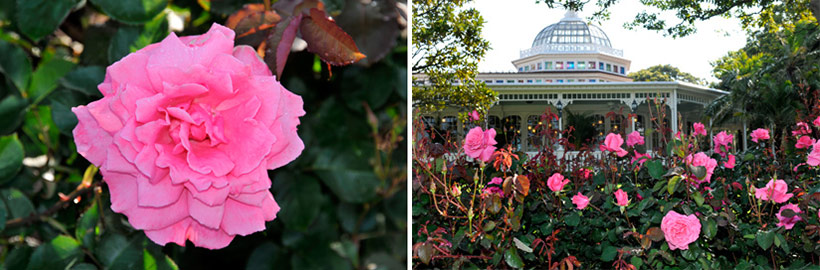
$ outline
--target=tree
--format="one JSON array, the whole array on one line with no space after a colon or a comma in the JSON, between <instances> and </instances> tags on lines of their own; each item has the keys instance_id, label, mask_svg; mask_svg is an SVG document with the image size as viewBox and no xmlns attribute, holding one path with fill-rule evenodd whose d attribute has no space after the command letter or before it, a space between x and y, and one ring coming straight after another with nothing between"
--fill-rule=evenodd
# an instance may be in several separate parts
<instances>
[{"instance_id":1,"label":"tree","mask_svg":"<svg viewBox=\"0 0 820 270\"><path fill-rule=\"evenodd\" d=\"M657 65L634 72L629 73L628 76L635 81L680 81L704 85L704 80L696 77L690 73L682 72L677 68L668 64L663 65Z\"/></svg>"},{"instance_id":2,"label":"tree","mask_svg":"<svg viewBox=\"0 0 820 270\"><path fill-rule=\"evenodd\" d=\"M720 1L698 0L642 0L643 4L658 10L658 12L642 11L635 15L635 19L625 25L626 28L633 29L639 27L656 31L663 31L665 35L676 37L686 36L696 32L695 23L699 21L704 21L712 18L731 15L740 19L743 27L747 29L762 27L770 21L771 16L792 16L791 19L796 19L794 10L804 10L814 16L816 20L820 19L820 0L785 0L781 1L769 0L724 0ZM544 3L552 8L557 6L577 11L582 10L589 1L585 0L536 0L536 3ZM595 5L598 9L591 15L591 20L604 20L609 18L609 7L615 4L620 0L597 0ZM661 12L675 12L675 15L680 21L673 25L658 17Z\"/></svg>"},{"instance_id":3,"label":"tree","mask_svg":"<svg viewBox=\"0 0 820 270\"><path fill-rule=\"evenodd\" d=\"M475 8L463 8L470 0L447 1L441 0L427 0L413 3L413 39L412 66L414 86L412 90L413 106L425 112L437 111L449 106L457 107L464 111L478 110L486 112L497 99L497 95L482 82L474 80L477 73L477 63L491 46L481 35L484 20ZM428 81L422 85L415 84L419 80Z\"/></svg>"}]
</instances>

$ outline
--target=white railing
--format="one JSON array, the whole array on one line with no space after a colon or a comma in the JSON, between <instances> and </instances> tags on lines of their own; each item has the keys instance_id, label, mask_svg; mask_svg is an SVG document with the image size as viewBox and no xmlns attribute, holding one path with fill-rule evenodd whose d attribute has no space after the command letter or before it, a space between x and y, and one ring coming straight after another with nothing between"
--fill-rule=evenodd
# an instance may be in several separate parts
<instances>
[{"instance_id":1,"label":"white railing","mask_svg":"<svg viewBox=\"0 0 820 270\"><path fill-rule=\"evenodd\" d=\"M543 44L529 49L521 50L520 55L521 58L539 54L571 53L603 53L621 57L623 57L623 51L606 46L597 44Z\"/></svg>"}]
</instances>

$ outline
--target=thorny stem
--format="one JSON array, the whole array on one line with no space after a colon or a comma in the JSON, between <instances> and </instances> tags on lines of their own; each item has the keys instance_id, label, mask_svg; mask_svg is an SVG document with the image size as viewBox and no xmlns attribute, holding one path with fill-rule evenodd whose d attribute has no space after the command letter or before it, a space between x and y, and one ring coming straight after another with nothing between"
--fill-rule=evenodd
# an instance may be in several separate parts
<instances>
[{"instance_id":1,"label":"thorny stem","mask_svg":"<svg viewBox=\"0 0 820 270\"><path fill-rule=\"evenodd\" d=\"M96 181L98 182L93 182L90 186L76 190L67 195L67 197L65 200L61 200L54 205L48 209L40 213L33 213L27 217L23 217L12 219L6 222L6 228L12 228L20 226L29 224L40 221L44 218L52 215L63 208L71 203L73 203L74 199L84 194L93 191L97 187L99 187L102 183L102 181Z\"/></svg>"}]
</instances>

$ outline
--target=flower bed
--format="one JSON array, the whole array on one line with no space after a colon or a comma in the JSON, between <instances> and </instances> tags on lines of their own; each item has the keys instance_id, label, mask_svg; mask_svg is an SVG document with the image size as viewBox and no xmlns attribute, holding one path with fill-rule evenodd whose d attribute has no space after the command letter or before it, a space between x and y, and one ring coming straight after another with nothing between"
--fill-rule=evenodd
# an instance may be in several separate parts
<instances>
[{"instance_id":1,"label":"flower bed","mask_svg":"<svg viewBox=\"0 0 820 270\"><path fill-rule=\"evenodd\" d=\"M531 157L496 144L485 136L495 131L478 128L471 130L465 142L437 143L443 135L424 128L419 120L414 125L413 168L413 264L416 268L438 267L472 268L649 269L687 267L710 269L800 269L815 267L820 263L820 188L817 184L820 146L811 136L813 127L801 122L792 134L778 137L763 128L752 131L748 150L733 149L734 135L719 131L710 139L702 123L694 123L693 134L675 134L650 156L635 150L645 139L638 134L609 134L600 147L575 149L546 126L541 133L548 145L560 144L568 150L558 157L549 146ZM782 146L773 153L772 142ZM579 151L577 155L566 155L570 149ZM453 154L461 158L441 158ZM541 118L554 117L548 113Z\"/></svg>"}]
</instances>

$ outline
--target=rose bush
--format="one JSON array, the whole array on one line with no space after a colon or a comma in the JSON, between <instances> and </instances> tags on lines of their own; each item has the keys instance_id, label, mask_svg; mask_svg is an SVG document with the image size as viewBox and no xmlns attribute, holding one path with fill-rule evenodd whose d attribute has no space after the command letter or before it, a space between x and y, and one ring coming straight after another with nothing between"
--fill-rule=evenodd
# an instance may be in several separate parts
<instances>
[{"instance_id":1,"label":"rose bush","mask_svg":"<svg viewBox=\"0 0 820 270\"><path fill-rule=\"evenodd\" d=\"M568 142L569 131L560 132L548 126L538 126L536 136L548 146L533 155L521 152L497 150L492 159L504 159L514 154L509 166L472 161L463 154L463 140L451 138L441 151L450 155L431 155L434 143L426 139L437 131L430 129L415 129L413 153L413 263L416 268L504 269L509 268L540 269L794 269L814 269L820 264L820 185L817 178L820 171L820 146L804 149L792 147L803 136L817 139L820 129L806 131L804 126L795 126L800 132L792 137L789 129L775 133L762 128L756 132L757 142L749 141L748 149L743 151L735 134L718 130L707 131L702 123L695 123L693 133L674 136L666 129L657 130L663 135L660 146L645 153L628 140L624 146L623 135L613 132L598 144L576 148ZM456 196L443 187L458 186L462 192ZM542 119L554 117L548 110ZM557 152L559 146L569 151Z\"/></svg>"}]
</instances>

